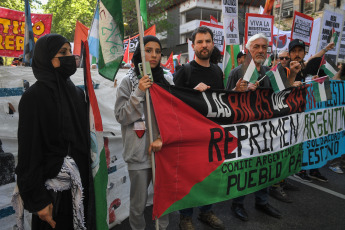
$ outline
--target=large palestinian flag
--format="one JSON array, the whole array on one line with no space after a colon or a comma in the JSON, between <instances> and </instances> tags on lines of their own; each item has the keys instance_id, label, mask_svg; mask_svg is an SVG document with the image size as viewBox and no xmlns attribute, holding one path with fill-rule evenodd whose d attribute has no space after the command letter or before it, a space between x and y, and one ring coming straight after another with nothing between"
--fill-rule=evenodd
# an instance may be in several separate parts
<instances>
[{"instance_id":1,"label":"large palestinian flag","mask_svg":"<svg viewBox=\"0 0 345 230\"><path fill-rule=\"evenodd\" d=\"M161 151L155 154L156 160L156 178L154 192L154 217L159 217L174 211L223 201L254 192L264 188L300 170L301 164L304 121L304 112L306 101L306 87L293 88L274 94L271 89L263 89L241 93L226 91L214 91L208 90L201 93L197 91L169 86L161 86L154 84L150 89L151 96L163 144Z\"/></svg>"}]
</instances>

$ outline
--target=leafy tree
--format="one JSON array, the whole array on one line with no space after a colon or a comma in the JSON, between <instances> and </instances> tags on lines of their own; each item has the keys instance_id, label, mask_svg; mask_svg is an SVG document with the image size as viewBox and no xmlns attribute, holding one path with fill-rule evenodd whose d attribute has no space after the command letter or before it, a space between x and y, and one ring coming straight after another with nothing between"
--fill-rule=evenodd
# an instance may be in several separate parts
<instances>
[{"instance_id":1,"label":"leafy tree","mask_svg":"<svg viewBox=\"0 0 345 230\"><path fill-rule=\"evenodd\" d=\"M90 28L92 21L97 0L48 0L47 4L43 7L44 13L48 13L53 14L51 32L60 34L66 37L70 41L74 41L74 35L76 22L77 20L86 26Z\"/></svg>"},{"instance_id":2,"label":"leafy tree","mask_svg":"<svg viewBox=\"0 0 345 230\"><path fill-rule=\"evenodd\" d=\"M8 8L13 10L24 11L25 9L25 1L23 0L1 0L0 3L0 7L3 7ZM41 4L42 3L38 0L29 0L31 10L32 9L37 9L39 4L40 6ZM32 4L35 3L37 4Z\"/></svg>"},{"instance_id":3,"label":"leafy tree","mask_svg":"<svg viewBox=\"0 0 345 230\"><path fill-rule=\"evenodd\" d=\"M156 26L157 32L161 32L169 30L172 26L167 20L165 14L165 10L172 4L173 0L146 0L148 9L148 21L149 27L155 24ZM139 29L138 30L137 16L135 0L122 0L123 12L123 21L129 25L125 25L125 36L132 36L138 33Z\"/></svg>"}]
</instances>

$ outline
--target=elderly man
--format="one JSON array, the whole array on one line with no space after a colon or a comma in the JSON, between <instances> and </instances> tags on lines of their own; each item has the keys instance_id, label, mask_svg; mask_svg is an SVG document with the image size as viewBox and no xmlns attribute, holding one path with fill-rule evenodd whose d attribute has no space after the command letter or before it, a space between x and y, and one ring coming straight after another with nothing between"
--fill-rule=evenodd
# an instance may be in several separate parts
<instances>
[{"instance_id":1,"label":"elderly man","mask_svg":"<svg viewBox=\"0 0 345 230\"><path fill-rule=\"evenodd\" d=\"M235 69L231 71L226 88L230 90L243 92L249 90L256 90L257 87L271 87L270 81L268 77L264 77L265 73L269 71L269 67L261 65L265 62L267 55L268 40L265 35L261 34L256 34L249 39L246 45L246 47L249 51L253 59L260 76L255 84L248 83L241 78L244 76L241 66L236 67ZM256 209L276 218L281 218L281 214L278 210L271 206L268 202L268 195L267 188L255 192ZM248 221L248 215L243 206L244 202L245 196L234 198L231 209L234 213L236 217L244 221ZM295 80L296 74L300 71L301 65L297 62L291 62L291 73L288 79L292 85Z\"/></svg>"}]
</instances>

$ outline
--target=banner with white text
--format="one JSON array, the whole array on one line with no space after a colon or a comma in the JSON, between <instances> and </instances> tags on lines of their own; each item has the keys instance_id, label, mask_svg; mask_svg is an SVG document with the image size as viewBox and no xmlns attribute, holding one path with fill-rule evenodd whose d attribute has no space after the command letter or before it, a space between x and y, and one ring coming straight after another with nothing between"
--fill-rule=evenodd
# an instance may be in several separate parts
<instances>
[{"instance_id":1,"label":"banner with white text","mask_svg":"<svg viewBox=\"0 0 345 230\"><path fill-rule=\"evenodd\" d=\"M223 0L222 3L222 8L224 32L225 44L228 45L240 44L239 34L238 19L238 0Z\"/></svg>"},{"instance_id":2,"label":"banner with white text","mask_svg":"<svg viewBox=\"0 0 345 230\"><path fill-rule=\"evenodd\" d=\"M159 86L155 83L150 89L151 96L162 140L164 144L160 152L156 153L156 176L153 215L158 217L177 210L210 204L249 194L269 186L297 172L301 169L304 120L304 111L306 103L306 87L291 88L276 94L270 89L263 89L241 93L219 90L201 92L170 86Z\"/></svg>"}]
</instances>

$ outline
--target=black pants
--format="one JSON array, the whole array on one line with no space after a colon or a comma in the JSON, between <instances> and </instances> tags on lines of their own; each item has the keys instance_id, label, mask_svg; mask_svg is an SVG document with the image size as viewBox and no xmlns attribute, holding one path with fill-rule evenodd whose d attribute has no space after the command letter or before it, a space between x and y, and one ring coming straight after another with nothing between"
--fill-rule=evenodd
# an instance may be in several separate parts
<instances>
[{"instance_id":1,"label":"black pants","mask_svg":"<svg viewBox=\"0 0 345 230\"><path fill-rule=\"evenodd\" d=\"M53 212L53 219L56 223L56 226L54 230L73 230L73 210L72 201L71 190L67 190L60 192L54 193ZM41 220L36 214L32 214L32 230L53 230L50 225L46 222Z\"/></svg>"}]
</instances>

